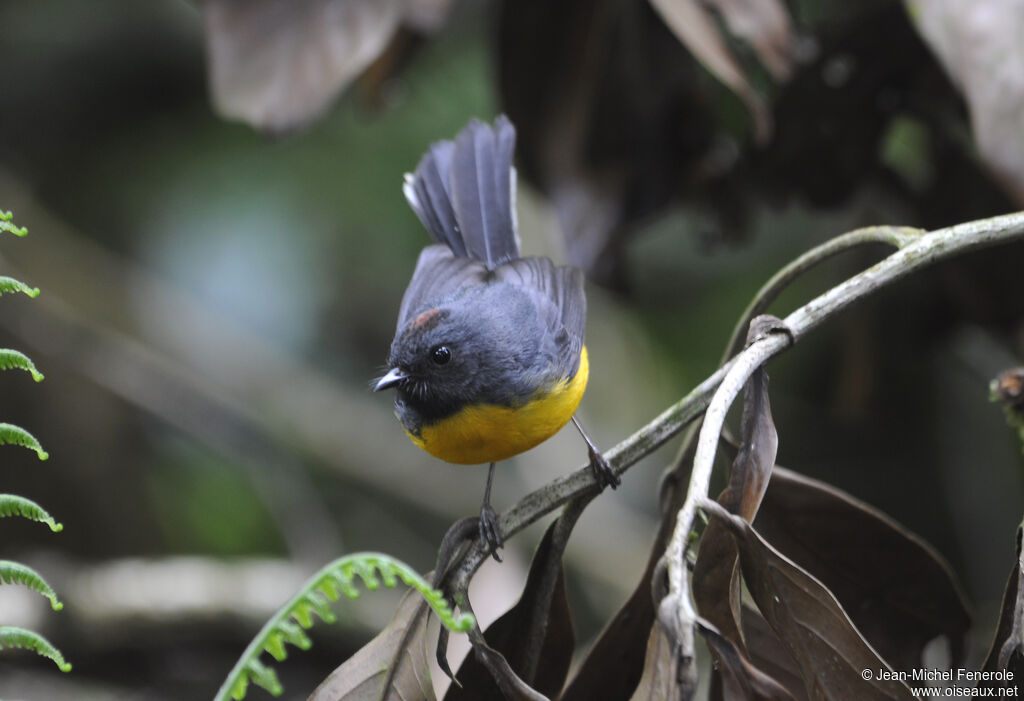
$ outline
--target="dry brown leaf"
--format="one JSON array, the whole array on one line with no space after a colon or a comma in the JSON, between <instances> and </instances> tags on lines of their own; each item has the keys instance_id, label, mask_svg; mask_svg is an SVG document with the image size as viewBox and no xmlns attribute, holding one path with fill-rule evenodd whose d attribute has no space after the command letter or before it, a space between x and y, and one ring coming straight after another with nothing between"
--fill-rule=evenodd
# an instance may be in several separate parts
<instances>
[{"instance_id":1,"label":"dry brown leaf","mask_svg":"<svg viewBox=\"0 0 1024 701\"><path fill-rule=\"evenodd\" d=\"M833 487L776 466L755 524L758 533L778 550L821 581L838 598L861 632L887 661L899 670L920 667L924 645L939 635L948 636L954 663L962 660L966 633L971 621L956 577L941 556L925 542L879 511Z\"/></svg>"},{"instance_id":2,"label":"dry brown leaf","mask_svg":"<svg viewBox=\"0 0 1024 701\"><path fill-rule=\"evenodd\" d=\"M768 485L777 453L778 435L773 421L768 394L768 375L763 367L754 372L744 388L740 446L730 472L729 484L719 497L718 502L731 512L740 516L749 522L753 521ZM768 315L762 315L752 320L747 338L748 342L781 328L781 321Z\"/></svg>"},{"instance_id":3,"label":"dry brown leaf","mask_svg":"<svg viewBox=\"0 0 1024 701\"><path fill-rule=\"evenodd\" d=\"M405 0L405 8L403 24L417 31L425 33L432 33L440 30L447 16L451 0Z\"/></svg>"},{"instance_id":4,"label":"dry brown leaf","mask_svg":"<svg viewBox=\"0 0 1024 701\"><path fill-rule=\"evenodd\" d=\"M890 668L861 636L834 596L818 581L763 540L746 521L729 513L717 503L708 501L703 508L712 517L725 525L736 539L744 581L765 618L797 662L811 698L841 701L852 699L867 701L887 699L909 700L913 698L907 686L895 680L879 679L879 670L891 672ZM866 680L862 675L863 670L873 670L872 678Z\"/></svg>"},{"instance_id":5,"label":"dry brown leaf","mask_svg":"<svg viewBox=\"0 0 1024 701\"><path fill-rule=\"evenodd\" d=\"M1020 585L1024 568L1024 554L1021 547L1021 538L1024 525L1017 530L1017 560L1007 581L1002 601L999 622L990 649L982 666L982 670L988 672L996 672L1000 670L1012 671L1014 683L1019 683L1024 677L1024 593ZM993 687L1008 686L1003 680L980 680L978 687Z\"/></svg>"},{"instance_id":6,"label":"dry brown leaf","mask_svg":"<svg viewBox=\"0 0 1024 701\"><path fill-rule=\"evenodd\" d=\"M588 277L607 285L624 286L625 274L622 248L634 225L646 221L706 179L715 130L705 82L695 59L669 30L650 4L604 0L502 0L499 4L497 59L502 107L517 126L520 174L552 201L565 237L568 261L588 272Z\"/></svg>"},{"instance_id":7,"label":"dry brown leaf","mask_svg":"<svg viewBox=\"0 0 1024 701\"><path fill-rule=\"evenodd\" d=\"M362 72L385 48L398 26L404 6L403 0L205 0L202 7L208 60L209 82L215 108L222 117L242 120L263 131L278 133L298 127L320 115L348 83Z\"/></svg>"},{"instance_id":8,"label":"dry brown leaf","mask_svg":"<svg viewBox=\"0 0 1024 701\"><path fill-rule=\"evenodd\" d=\"M798 665L783 645L762 615L753 607L744 605L742 612L743 631L749 658L759 669L765 672L784 687L797 701L806 701L808 697Z\"/></svg>"},{"instance_id":9,"label":"dry brown leaf","mask_svg":"<svg viewBox=\"0 0 1024 701\"><path fill-rule=\"evenodd\" d=\"M724 526L716 521L710 521L702 534L692 580L692 590L697 611L706 620L725 638L740 646L744 645L741 624L741 592L739 572L738 553L734 540Z\"/></svg>"},{"instance_id":10,"label":"dry brown leaf","mask_svg":"<svg viewBox=\"0 0 1024 701\"><path fill-rule=\"evenodd\" d=\"M984 161L1019 205L1024 206L1024 69L1024 44L1021 40L1021 29L1024 25L1024 4L1016 0L906 0L908 10L918 29L962 92L968 104L975 140Z\"/></svg>"},{"instance_id":11,"label":"dry brown leaf","mask_svg":"<svg viewBox=\"0 0 1024 701\"><path fill-rule=\"evenodd\" d=\"M748 81L742 68L726 45L710 15L697 3L690 0L651 0L652 4L679 39L710 72L733 91L745 104L753 120L755 137L760 144L768 140L771 131L771 117L765 102Z\"/></svg>"},{"instance_id":12,"label":"dry brown leaf","mask_svg":"<svg viewBox=\"0 0 1024 701\"><path fill-rule=\"evenodd\" d=\"M510 667L521 679L546 696L555 697L564 685L575 644L575 634L565 588L561 554L552 548L553 523L546 533L535 553L522 595L516 604L489 627L485 634L488 643L507 660ZM474 656L470 654L455 676L461 686L452 683L444 701L468 701L500 698L500 693L489 671Z\"/></svg>"},{"instance_id":13,"label":"dry brown leaf","mask_svg":"<svg viewBox=\"0 0 1024 701\"><path fill-rule=\"evenodd\" d=\"M647 643L643 674L633 694L627 698L631 701L676 701L680 699L679 687L677 682L678 674L677 658L673 649L673 645L659 623L655 621L651 627ZM625 697L613 697L616 699Z\"/></svg>"},{"instance_id":14,"label":"dry brown leaf","mask_svg":"<svg viewBox=\"0 0 1024 701\"><path fill-rule=\"evenodd\" d=\"M547 697L532 688L518 676L504 656L498 651L488 645L478 633L473 642L473 657L477 659L482 668L486 668L490 677L495 683L493 688L487 688L480 690L471 690L464 698L486 701L493 699L505 699L505 701L550 701ZM472 631L471 639L475 638Z\"/></svg>"},{"instance_id":15,"label":"dry brown leaf","mask_svg":"<svg viewBox=\"0 0 1024 701\"><path fill-rule=\"evenodd\" d=\"M711 697L731 701L793 701L793 697L788 690L763 671L757 668L735 644L721 635L716 629L705 621L698 620L698 628L718 662L715 669L720 683L720 695Z\"/></svg>"},{"instance_id":16,"label":"dry brown leaf","mask_svg":"<svg viewBox=\"0 0 1024 701\"><path fill-rule=\"evenodd\" d=\"M777 452L778 438L772 417L768 393L768 374L760 367L751 377L744 388L743 409L741 424L741 444L731 467L728 484L718 498L718 502L732 513L737 514L749 522L756 514L769 481ZM733 539L719 522L711 521L702 535L692 582L694 599L701 616L722 636L742 652L744 644L740 619L741 595L736 547ZM748 335L748 342L776 328L780 322L772 317L762 316L752 321ZM718 660L719 647L712 646L712 651Z\"/></svg>"},{"instance_id":17,"label":"dry brown leaf","mask_svg":"<svg viewBox=\"0 0 1024 701\"><path fill-rule=\"evenodd\" d=\"M646 670L646 662L642 653L645 648L645 640L649 639L652 626L657 627L650 585L650 572L646 572L631 596L602 631L597 640L586 656L562 695L561 701L588 701L603 693L605 698L615 701L624 701L630 698Z\"/></svg>"},{"instance_id":18,"label":"dry brown leaf","mask_svg":"<svg viewBox=\"0 0 1024 701\"><path fill-rule=\"evenodd\" d=\"M711 73L741 98L750 112L755 125L755 137L760 144L766 142L771 132L771 116L763 100L750 83L742 67L727 45L710 11L716 10L732 33L749 43L761 61L777 80L786 80L792 72L797 42L786 7L776 0L649 0L679 39Z\"/></svg>"},{"instance_id":19,"label":"dry brown leaf","mask_svg":"<svg viewBox=\"0 0 1024 701\"><path fill-rule=\"evenodd\" d=\"M663 652L656 654L649 651L652 639L652 627L658 629L654 601L663 599L667 591L667 584L660 564L663 553L674 528L675 518L685 495L683 488L675 489L679 479L677 474L662 482L659 509L662 515L658 530L653 542L646 567L633 593L603 630L581 663L561 696L559 701L588 701L599 698L611 701L626 701L632 698L642 683L649 689L652 685L651 680L641 682L645 675L651 676L650 664L661 664L650 660L652 653L655 660L665 660ZM696 441L692 441L683 456L683 462L692 462ZM657 630L663 641L668 641L664 633ZM677 677L678 667L672 676Z\"/></svg>"},{"instance_id":20,"label":"dry brown leaf","mask_svg":"<svg viewBox=\"0 0 1024 701\"><path fill-rule=\"evenodd\" d=\"M417 591L410 590L403 598L393 619L379 634L329 675L309 697L307 701L434 701L436 697L432 686L426 649L428 606Z\"/></svg>"},{"instance_id":21,"label":"dry brown leaf","mask_svg":"<svg viewBox=\"0 0 1024 701\"><path fill-rule=\"evenodd\" d=\"M786 7L778 0L704 0L706 5L715 9L720 13L727 27L733 34L749 43L761 61L777 80L784 81L791 75L795 58L796 37Z\"/></svg>"}]
</instances>

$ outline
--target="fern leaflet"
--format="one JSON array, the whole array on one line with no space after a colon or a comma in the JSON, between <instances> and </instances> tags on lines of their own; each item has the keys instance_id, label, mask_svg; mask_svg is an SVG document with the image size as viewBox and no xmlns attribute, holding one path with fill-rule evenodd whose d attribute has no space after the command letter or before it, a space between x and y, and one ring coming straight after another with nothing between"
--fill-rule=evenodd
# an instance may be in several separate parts
<instances>
[{"instance_id":1,"label":"fern leaflet","mask_svg":"<svg viewBox=\"0 0 1024 701\"><path fill-rule=\"evenodd\" d=\"M0 349L0 370L6 370L14 368L25 370L30 373L36 382L40 382L45 378L37 369L32 361L25 355L18 351L10 349Z\"/></svg>"},{"instance_id":2,"label":"fern leaflet","mask_svg":"<svg viewBox=\"0 0 1024 701\"><path fill-rule=\"evenodd\" d=\"M352 554L333 561L311 577L298 593L268 621L246 649L218 692L215 701L239 701L244 698L250 681L276 696L284 692L274 669L259 661L260 654L266 650L276 661L282 661L287 657L286 642L306 651L313 644L304 631L314 624L313 614L329 624L337 618L330 608L330 602L339 600L341 593L352 600L360 595L355 583L357 575L368 590L376 590L382 585L393 588L399 580L420 592L445 626L455 632L465 632L475 624L475 618L466 612L457 617L440 591L434 589L408 565L386 555L372 552Z\"/></svg>"},{"instance_id":3,"label":"fern leaflet","mask_svg":"<svg viewBox=\"0 0 1024 701\"><path fill-rule=\"evenodd\" d=\"M59 532L63 529L63 525L56 521L45 510L32 500L12 494L0 494L0 517L19 516L35 521L45 523L54 532Z\"/></svg>"},{"instance_id":4,"label":"fern leaflet","mask_svg":"<svg viewBox=\"0 0 1024 701\"><path fill-rule=\"evenodd\" d=\"M27 649L50 659L65 673L72 669L59 650L37 633L16 626L0 626L0 650L7 648L18 648ZM33 568L8 560L0 560L0 584L20 584L46 597L54 610L60 610L64 607L48 583ZM0 494L0 517L19 516L45 523L55 532L62 530L62 526L34 501L16 495ZM45 460L49 457L35 437L20 427L0 422L0 445L7 444L19 445L35 451L40 460ZM44 378L29 358L22 353L11 349L0 349L0 370L16 368L29 372L37 383ZM0 295L7 293L22 293L32 297L38 296L39 290L10 277L0 276ZM26 236L28 232L26 228L13 225L13 213L0 210L0 232L8 232L20 237Z\"/></svg>"},{"instance_id":5,"label":"fern leaflet","mask_svg":"<svg viewBox=\"0 0 1024 701\"><path fill-rule=\"evenodd\" d=\"M63 608L63 604L59 601L55 592L49 585L34 569L19 563L7 560L0 560L0 583L11 584L19 584L27 587L39 593L49 599L53 610L58 611Z\"/></svg>"},{"instance_id":6,"label":"fern leaflet","mask_svg":"<svg viewBox=\"0 0 1024 701\"><path fill-rule=\"evenodd\" d=\"M26 227L18 227L12 223L13 216L12 212L0 210L0 231L5 231L20 237L24 237L29 233Z\"/></svg>"},{"instance_id":7,"label":"fern leaflet","mask_svg":"<svg viewBox=\"0 0 1024 701\"><path fill-rule=\"evenodd\" d=\"M64 658L60 651L42 636L25 629L13 626L0 626L0 649L9 648L16 648L27 649L52 660L62 672L69 672L72 667Z\"/></svg>"},{"instance_id":8,"label":"fern leaflet","mask_svg":"<svg viewBox=\"0 0 1024 701\"><path fill-rule=\"evenodd\" d=\"M0 276L0 294L21 292L33 298L37 297L41 291L37 288L31 287L22 282L10 277L4 276Z\"/></svg>"},{"instance_id":9,"label":"fern leaflet","mask_svg":"<svg viewBox=\"0 0 1024 701\"><path fill-rule=\"evenodd\" d=\"M0 423L0 445L7 444L17 445L28 448L35 451L40 460L47 460L49 455L42 447L36 438L26 431L17 426L6 423Z\"/></svg>"}]
</instances>

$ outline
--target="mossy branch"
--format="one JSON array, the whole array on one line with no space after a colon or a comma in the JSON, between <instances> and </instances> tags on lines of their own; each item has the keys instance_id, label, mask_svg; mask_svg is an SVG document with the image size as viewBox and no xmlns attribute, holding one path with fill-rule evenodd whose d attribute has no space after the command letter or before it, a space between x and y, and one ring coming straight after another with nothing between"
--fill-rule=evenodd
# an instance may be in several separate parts
<instances>
[{"instance_id":1,"label":"mossy branch","mask_svg":"<svg viewBox=\"0 0 1024 701\"><path fill-rule=\"evenodd\" d=\"M0 649L9 648L19 648L33 651L42 656L51 659L62 672L71 672L72 666L64 658L60 651L47 640L38 634L25 629L13 626L0 626Z\"/></svg>"},{"instance_id":2,"label":"mossy branch","mask_svg":"<svg viewBox=\"0 0 1024 701\"><path fill-rule=\"evenodd\" d=\"M57 521L47 512L35 502L27 498L11 494L0 494L0 517L18 516L46 524L54 533L63 530L63 525Z\"/></svg>"},{"instance_id":3,"label":"mossy branch","mask_svg":"<svg viewBox=\"0 0 1024 701\"><path fill-rule=\"evenodd\" d=\"M311 577L298 593L271 618L246 649L218 692L215 701L240 700L244 698L250 681L276 696L284 692L273 668L260 662L259 655L266 650L279 663L287 657L286 643L305 650L313 644L304 631L314 625L313 613L326 623L333 623L337 617L331 610L330 603L339 600L341 593L351 599L358 598L360 591L355 585L357 576L368 590L376 590L382 585L393 588L399 580L421 593L446 628L463 633L476 623L470 614L455 615L441 592L434 589L408 565L381 553L358 553L334 560Z\"/></svg>"},{"instance_id":4,"label":"mossy branch","mask_svg":"<svg viewBox=\"0 0 1024 701\"><path fill-rule=\"evenodd\" d=\"M34 569L19 563L7 560L0 560L0 583L9 584L17 584L25 586L49 599L53 610L58 611L62 609L63 605L59 600L55 592L45 580Z\"/></svg>"},{"instance_id":5,"label":"mossy branch","mask_svg":"<svg viewBox=\"0 0 1024 701\"><path fill-rule=\"evenodd\" d=\"M25 430L17 426L7 423L0 423L0 445L8 444L21 446L35 451L39 459L44 461L48 459L49 455L34 436Z\"/></svg>"},{"instance_id":6,"label":"mossy branch","mask_svg":"<svg viewBox=\"0 0 1024 701\"><path fill-rule=\"evenodd\" d=\"M875 265L829 290L785 318L785 323L793 332L796 340L849 306L881 288L903 279L926 266L979 248L1024 239L1024 211L983 220L969 222L919 235L911 230L892 230L880 237L899 249ZM660 447L703 413L734 360L721 367L688 394L605 454L616 473L621 474L634 464ZM577 471L559 478L527 495L499 517L499 529L508 538L572 499L598 489L592 470L585 465ZM488 549L477 539L445 582L453 592L464 592L470 578L489 555ZM788 344L775 337L761 343L773 345L772 354ZM706 484L696 490L706 495Z\"/></svg>"}]
</instances>

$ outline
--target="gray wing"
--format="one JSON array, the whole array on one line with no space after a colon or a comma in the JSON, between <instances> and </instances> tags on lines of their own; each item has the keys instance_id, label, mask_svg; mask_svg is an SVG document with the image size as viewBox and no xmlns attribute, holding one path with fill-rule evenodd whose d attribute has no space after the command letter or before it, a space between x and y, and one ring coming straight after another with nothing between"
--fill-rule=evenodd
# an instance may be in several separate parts
<instances>
[{"instance_id":1,"label":"gray wing","mask_svg":"<svg viewBox=\"0 0 1024 701\"><path fill-rule=\"evenodd\" d=\"M482 282L487 272L483 264L468 258L456 256L445 244L434 244L423 249L419 257L414 273L403 297L398 316L397 331L401 332L414 315L422 310L423 305L433 299L447 296L465 285Z\"/></svg>"},{"instance_id":2,"label":"gray wing","mask_svg":"<svg viewBox=\"0 0 1024 701\"><path fill-rule=\"evenodd\" d=\"M574 375L579 363L579 357L584 341L586 318L586 300L584 288L584 276L579 269L567 266L557 266L547 258L525 258L513 261L499 267L495 272L496 278L504 282L516 285L530 292L540 312L544 317L550 332L548 341L551 346L547 350L555 355L565 376Z\"/></svg>"}]
</instances>

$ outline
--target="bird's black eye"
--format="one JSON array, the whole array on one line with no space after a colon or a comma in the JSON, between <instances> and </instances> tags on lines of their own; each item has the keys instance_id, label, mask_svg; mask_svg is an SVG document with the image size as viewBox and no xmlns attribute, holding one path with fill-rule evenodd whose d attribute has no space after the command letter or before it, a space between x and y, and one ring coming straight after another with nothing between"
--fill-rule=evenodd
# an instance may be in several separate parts
<instances>
[{"instance_id":1,"label":"bird's black eye","mask_svg":"<svg viewBox=\"0 0 1024 701\"><path fill-rule=\"evenodd\" d=\"M451 350L446 346L442 345L434 348L431 352L431 357L434 363L438 365L443 365L449 362L451 358Z\"/></svg>"}]
</instances>

